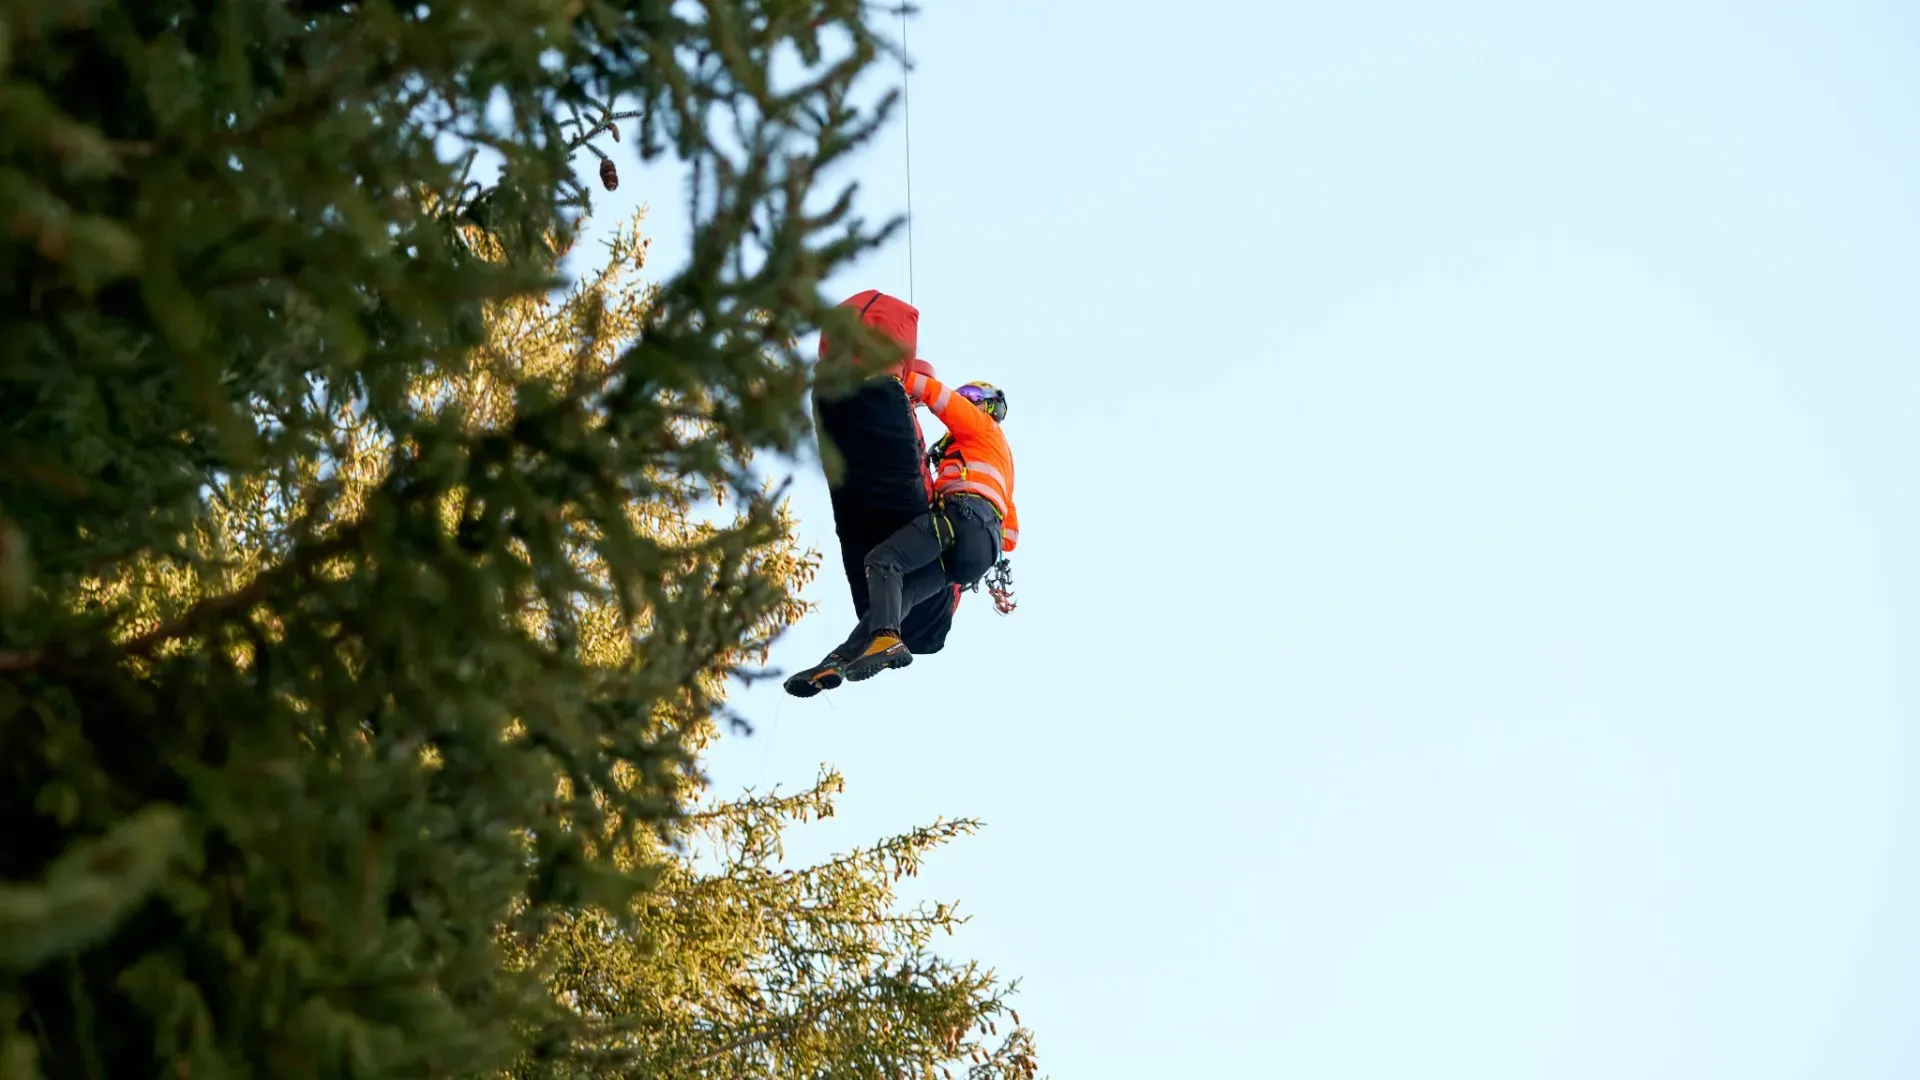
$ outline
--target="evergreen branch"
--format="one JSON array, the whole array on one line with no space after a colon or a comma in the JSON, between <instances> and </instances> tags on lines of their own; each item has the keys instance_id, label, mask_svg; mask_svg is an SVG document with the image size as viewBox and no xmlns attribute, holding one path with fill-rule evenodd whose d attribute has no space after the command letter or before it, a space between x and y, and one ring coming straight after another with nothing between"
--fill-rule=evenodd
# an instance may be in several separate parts
<instances>
[{"instance_id":1,"label":"evergreen branch","mask_svg":"<svg viewBox=\"0 0 1920 1080\"><path fill-rule=\"evenodd\" d=\"M280 586L305 575L319 563L346 552L358 544L367 523L362 519L332 537L297 550L289 560L257 576L245 586L231 592L208 599L124 644L121 652L128 657L147 655L169 640L191 634L204 624L233 612L245 610L264 599Z\"/></svg>"},{"instance_id":2,"label":"evergreen branch","mask_svg":"<svg viewBox=\"0 0 1920 1080\"><path fill-rule=\"evenodd\" d=\"M868 987L862 986L847 992L822 999L800 1013L785 1018L711 1048L686 1060L688 1066L697 1066L720 1057L791 1034L815 1022L832 1009L844 1003L846 999L855 998Z\"/></svg>"},{"instance_id":3,"label":"evergreen branch","mask_svg":"<svg viewBox=\"0 0 1920 1080\"><path fill-rule=\"evenodd\" d=\"M781 871L773 875L778 881L811 881L832 872L872 862L885 863L890 857L901 871L905 871L907 864L914 864L916 877L920 853L941 846L960 836L970 835L978 830L980 822L973 819L959 819L951 821L937 821L933 824L887 840L868 848L855 848L846 853L808 867Z\"/></svg>"},{"instance_id":4,"label":"evergreen branch","mask_svg":"<svg viewBox=\"0 0 1920 1080\"><path fill-rule=\"evenodd\" d=\"M0 672L26 671L37 667L46 659L47 652L41 649L17 650L19 651L0 652Z\"/></svg>"}]
</instances>

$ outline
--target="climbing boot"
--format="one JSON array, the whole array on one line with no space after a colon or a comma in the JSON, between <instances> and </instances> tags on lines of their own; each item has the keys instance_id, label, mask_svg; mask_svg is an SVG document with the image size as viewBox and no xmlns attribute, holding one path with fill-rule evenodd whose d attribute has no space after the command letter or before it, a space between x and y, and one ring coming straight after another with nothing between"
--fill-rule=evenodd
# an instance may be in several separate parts
<instances>
[{"instance_id":1,"label":"climbing boot","mask_svg":"<svg viewBox=\"0 0 1920 1080\"><path fill-rule=\"evenodd\" d=\"M862 681L889 669L906 667L912 663L913 655L896 633L882 632L875 635L861 655L847 662L842 670L845 678L851 681Z\"/></svg>"},{"instance_id":2,"label":"climbing boot","mask_svg":"<svg viewBox=\"0 0 1920 1080\"><path fill-rule=\"evenodd\" d=\"M835 652L831 652L820 664L790 676L783 683L784 688L790 695L803 698L814 696L824 690L833 690L843 682L845 661Z\"/></svg>"}]
</instances>

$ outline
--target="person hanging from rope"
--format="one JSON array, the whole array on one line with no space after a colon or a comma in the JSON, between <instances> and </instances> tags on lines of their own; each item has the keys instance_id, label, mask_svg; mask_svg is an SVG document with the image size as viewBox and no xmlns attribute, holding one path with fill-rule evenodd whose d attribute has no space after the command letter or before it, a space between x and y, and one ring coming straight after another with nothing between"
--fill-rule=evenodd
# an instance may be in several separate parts
<instances>
[{"instance_id":1,"label":"person hanging from rope","mask_svg":"<svg viewBox=\"0 0 1920 1080\"><path fill-rule=\"evenodd\" d=\"M908 522L866 554L864 569L871 599L866 613L843 644L830 652L821 664L788 678L785 689L796 696L806 696L911 664L914 656L900 636L902 619L916 605L955 585L976 589L985 576L1000 611L1012 611L1006 555L1015 549L1019 539L1012 452L1001 426L1007 414L1007 395L989 382L973 382L951 389L924 372L910 370L902 381L910 400L929 409L949 430L927 454L935 469L933 502L928 512Z\"/></svg>"}]
</instances>

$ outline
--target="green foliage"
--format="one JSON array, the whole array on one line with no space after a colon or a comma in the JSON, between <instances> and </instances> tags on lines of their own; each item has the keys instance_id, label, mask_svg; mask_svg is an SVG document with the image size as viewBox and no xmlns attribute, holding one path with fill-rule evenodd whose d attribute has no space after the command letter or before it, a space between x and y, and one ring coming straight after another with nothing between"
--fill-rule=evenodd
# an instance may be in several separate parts
<instances>
[{"instance_id":1,"label":"green foliage","mask_svg":"<svg viewBox=\"0 0 1920 1080\"><path fill-rule=\"evenodd\" d=\"M896 911L893 883L915 873L930 850L976 828L974 821L937 822L811 867L782 867L782 835L788 824L830 816L842 777L828 770L811 789L792 795L749 796L706 806L685 820L703 860L670 859L624 921L596 909L560 919L520 954L524 965L539 969L574 1016L542 1033L547 1053L524 1060L514 1074L520 1080L615 1076L669 1080L714 1077L915 1078L960 1068L973 1080L1030 1080L1036 1070L1032 1037L1006 1002L1012 990L973 964L955 965L930 951L936 933L952 933L960 920L950 904Z\"/></svg>"},{"instance_id":2,"label":"green foliage","mask_svg":"<svg viewBox=\"0 0 1920 1080\"><path fill-rule=\"evenodd\" d=\"M302 0L4 3L0 15L0 403L0 882L0 1077L484 1076L529 1060L525 1039L577 1022L523 951L598 911L623 911L677 873L667 853L725 685L796 612L792 590L805 574L779 500L752 466L757 453L793 451L806 438L804 333L834 317L817 287L824 274L885 236L851 219L848 193L815 210L818 173L859 145L887 115L846 109L846 91L883 48L853 0L764 0L691 6L643 0L515 0L486 6ZM677 155L695 182L691 263L648 295L593 278L558 300L545 295L588 207L572 158L626 120L620 152ZM467 179L482 147L500 166L490 188ZM624 235L613 262L635 269L636 240Z\"/></svg>"},{"instance_id":3,"label":"green foliage","mask_svg":"<svg viewBox=\"0 0 1920 1080\"><path fill-rule=\"evenodd\" d=\"M165 870L185 852L179 814L166 808L154 807L118 823L106 837L77 843L52 864L43 883L31 886L0 884L0 970L30 971L54 956L76 951L105 937L129 912L150 899Z\"/></svg>"}]
</instances>

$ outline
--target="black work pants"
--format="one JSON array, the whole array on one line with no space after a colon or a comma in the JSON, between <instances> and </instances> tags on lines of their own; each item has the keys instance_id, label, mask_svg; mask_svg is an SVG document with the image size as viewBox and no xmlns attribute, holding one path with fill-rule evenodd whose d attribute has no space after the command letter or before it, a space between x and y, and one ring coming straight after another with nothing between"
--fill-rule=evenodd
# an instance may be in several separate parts
<instances>
[{"instance_id":1,"label":"black work pants","mask_svg":"<svg viewBox=\"0 0 1920 1080\"><path fill-rule=\"evenodd\" d=\"M875 632L886 631L898 634L906 612L955 584L969 587L981 579L999 560L1002 528L992 506L977 496L955 496L908 523L872 549L863 561L871 598L868 611L838 652L847 658L860 654Z\"/></svg>"}]
</instances>

